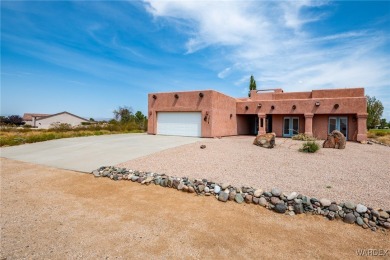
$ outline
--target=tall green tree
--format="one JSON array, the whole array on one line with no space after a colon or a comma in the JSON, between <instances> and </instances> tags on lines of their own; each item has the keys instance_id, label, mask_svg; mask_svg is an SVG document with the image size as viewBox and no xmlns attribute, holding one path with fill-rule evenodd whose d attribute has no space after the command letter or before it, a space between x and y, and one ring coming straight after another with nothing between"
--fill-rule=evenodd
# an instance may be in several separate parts
<instances>
[{"instance_id":1,"label":"tall green tree","mask_svg":"<svg viewBox=\"0 0 390 260\"><path fill-rule=\"evenodd\" d=\"M367 120L367 125L368 129L371 129L376 127L374 126L380 125L380 119L381 119L384 108L380 100L378 100L374 97L371 97L367 95L366 97L367 99L367 111L368 115Z\"/></svg>"},{"instance_id":2,"label":"tall green tree","mask_svg":"<svg viewBox=\"0 0 390 260\"><path fill-rule=\"evenodd\" d=\"M380 121L380 128L382 129L388 126L388 124L385 118L382 118Z\"/></svg>"},{"instance_id":3,"label":"tall green tree","mask_svg":"<svg viewBox=\"0 0 390 260\"><path fill-rule=\"evenodd\" d=\"M257 89L256 82L253 75L251 75L250 79L249 88L248 97L250 97L250 92L251 90L255 90Z\"/></svg>"},{"instance_id":4,"label":"tall green tree","mask_svg":"<svg viewBox=\"0 0 390 260\"><path fill-rule=\"evenodd\" d=\"M127 106L123 106L122 108L121 105L118 109L113 111L115 119L121 123L127 123L131 121L134 117L132 108Z\"/></svg>"},{"instance_id":5,"label":"tall green tree","mask_svg":"<svg viewBox=\"0 0 390 260\"><path fill-rule=\"evenodd\" d=\"M143 129L145 127L146 117L141 111L137 111L135 114L135 121L138 125L140 129Z\"/></svg>"},{"instance_id":6,"label":"tall green tree","mask_svg":"<svg viewBox=\"0 0 390 260\"><path fill-rule=\"evenodd\" d=\"M135 114L135 121L138 123L143 121L147 118L146 117L141 111L137 111Z\"/></svg>"}]
</instances>

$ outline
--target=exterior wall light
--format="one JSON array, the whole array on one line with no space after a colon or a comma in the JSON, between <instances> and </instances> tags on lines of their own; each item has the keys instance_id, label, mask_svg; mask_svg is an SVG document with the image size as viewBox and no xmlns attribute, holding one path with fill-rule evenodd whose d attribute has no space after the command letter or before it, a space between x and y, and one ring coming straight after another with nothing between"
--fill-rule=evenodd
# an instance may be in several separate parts
<instances>
[{"instance_id":1,"label":"exterior wall light","mask_svg":"<svg viewBox=\"0 0 390 260\"><path fill-rule=\"evenodd\" d=\"M232 113L231 115L230 113L230 120L233 116Z\"/></svg>"},{"instance_id":2,"label":"exterior wall light","mask_svg":"<svg viewBox=\"0 0 390 260\"><path fill-rule=\"evenodd\" d=\"M272 110L276 108L275 107L273 104L271 107Z\"/></svg>"},{"instance_id":3,"label":"exterior wall light","mask_svg":"<svg viewBox=\"0 0 390 260\"><path fill-rule=\"evenodd\" d=\"M209 117L209 112L207 111L206 110L205 115L203 120L204 120L206 123Z\"/></svg>"},{"instance_id":4,"label":"exterior wall light","mask_svg":"<svg viewBox=\"0 0 390 260\"><path fill-rule=\"evenodd\" d=\"M247 106L245 106L245 110L248 110L250 108Z\"/></svg>"},{"instance_id":5,"label":"exterior wall light","mask_svg":"<svg viewBox=\"0 0 390 260\"><path fill-rule=\"evenodd\" d=\"M154 98L152 99L157 99L157 96L155 95L151 96Z\"/></svg>"},{"instance_id":6,"label":"exterior wall light","mask_svg":"<svg viewBox=\"0 0 390 260\"><path fill-rule=\"evenodd\" d=\"M149 116L153 115L152 114L152 112L149 112Z\"/></svg>"},{"instance_id":7,"label":"exterior wall light","mask_svg":"<svg viewBox=\"0 0 390 260\"><path fill-rule=\"evenodd\" d=\"M335 104L334 107L336 109L340 108L339 107L339 104Z\"/></svg>"},{"instance_id":8,"label":"exterior wall light","mask_svg":"<svg viewBox=\"0 0 390 260\"><path fill-rule=\"evenodd\" d=\"M262 104L258 104L257 107L260 108L262 107Z\"/></svg>"},{"instance_id":9,"label":"exterior wall light","mask_svg":"<svg viewBox=\"0 0 390 260\"><path fill-rule=\"evenodd\" d=\"M201 98L205 97L204 96L204 95L201 91L199 94L200 99Z\"/></svg>"},{"instance_id":10,"label":"exterior wall light","mask_svg":"<svg viewBox=\"0 0 390 260\"><path fill-rule=\"evenodd\" d=\"M178 96L180 95L176 94L173 96L177 99L180 97Z\"/></svg>"},{"instance_id":11,"label":"exterior wall light","mask_svg":"<svg viewBox=\"0 0 390 260\"><path fill-rule=\"evenodd\" d=\"M294 111L296 109L296 105L293 105L292 108Z\"/></svg>"},{"instance_id":12,"label":"exterior wall light","mask_svg":"<svg viewBox=\"0 0 390 260\"><path fill-rule=\"evenodd\" d=\"M320 102L317 102L316 101L315 106L318 106L316 107L320 106Z\"/></svg>"}]
</instances>

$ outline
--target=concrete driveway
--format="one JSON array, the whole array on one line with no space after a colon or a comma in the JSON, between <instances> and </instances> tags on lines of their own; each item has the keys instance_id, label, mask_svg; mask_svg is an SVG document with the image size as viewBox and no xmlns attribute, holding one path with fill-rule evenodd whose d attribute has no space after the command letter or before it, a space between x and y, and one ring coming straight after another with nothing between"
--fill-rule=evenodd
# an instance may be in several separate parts
<instances>
[{"instance_id":1,"label":"concrete driveway","mask_svg":"<svg viewBox=\"0 0 390 260\"><path fill-rule=\"evenodd\" d=\"M2 157L60 168L85 172L89 172L103 165L114 165L139 157L147 155L163 150L186 144L193 143L201 140L200 138L190 137L167 136L140 134L121 134L117 135L110 135L72 138L61 139L43 142L10 147L5 147L0 149L0 155Z\"/></svg>"}]
</instances>

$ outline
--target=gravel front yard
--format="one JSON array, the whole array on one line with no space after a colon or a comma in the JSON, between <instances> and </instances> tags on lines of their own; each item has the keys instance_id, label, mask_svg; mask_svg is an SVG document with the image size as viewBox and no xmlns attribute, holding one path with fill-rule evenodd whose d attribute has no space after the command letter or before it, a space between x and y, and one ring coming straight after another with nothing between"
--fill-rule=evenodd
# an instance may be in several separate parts
<instances>
[{"instance_id":1,"label":"gravel front yard","mask_svg":"<svg viewBox=\"0 0 390 260\"><path fill-rule=\"evenodd\" d=\"M1 196L1 230L0 259L206 259L336 259L352 259L357 257L357 250L374 248L388 250L389 232L373 232L338 221L329 221L319 216L302 214L294 216L277 214L257 205L252 204L222 203L213 198L184 193L154 185L147 186L129 181L112 181L107 178L94 178L93 175L47 167L0 158Z\"/></svg>"},{"instance_id":2,"label":"gravel front yard","mask_svg":"<svg viewBox=\"0 0 390 260\"><path fill-rule=\"evenodd\" d=\"M338 202L349 201L360 203L376 208L390 209L390 147L378 145L366 145L353 142L348 142L345 150L329 149L320 149L316 154L306 154L297 151L303 142L282 138L276 138L276 147L272 149L261 148L252 144L254 137L238 136L219 139L204 139L199 142L170 149L123 163L118 166L137 170L152 171L180 177L205 178L218 182L227 182L236 186L247 185L268 190L276 186L286 192L296 191L305 195L319 198L327 198ZM199 149L201 144L206 144L206 149Z\"/></svg>"}]
</instances>

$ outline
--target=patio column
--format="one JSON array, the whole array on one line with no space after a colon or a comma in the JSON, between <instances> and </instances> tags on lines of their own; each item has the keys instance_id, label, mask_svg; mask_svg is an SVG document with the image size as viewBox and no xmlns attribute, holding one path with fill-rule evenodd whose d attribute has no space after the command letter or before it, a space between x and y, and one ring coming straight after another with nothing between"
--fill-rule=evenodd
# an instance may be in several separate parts
<instances>
[{"instance_id":1,"label":"patio column","mask_svg":"<svg viewBox=\"0 0 390 260\"><path fill-rule=\"evenodd\" d=\"M357 126L358 130L357 139L358 142L366 141L367 139L367 123L366 125L367 117L367 113L363 113L365 114L357 114Z\"/></svg>"},{"instance_id":2,"label":"patio column","mask_svg":"<svg viewBox=\"0 0 390 260\"><path fill-rule=\"evenodd\" d=\"M305 120L305 135L312 136L313 136L313 132L312 127L313 118L314 114L310 113L306 113L304 114Z\"/></svg>"},{"instance_id":3,"label":"patio column","mask_svg":"<svg viewBox=\"0 0 390 260\"><path fill-rule=\"evenodd\" d=\"M266 116L265 114L258 114L259 129L258 133L259 135L261 134L265 134L266 132L265 120Z\"/></svg>"}]
</instances>

